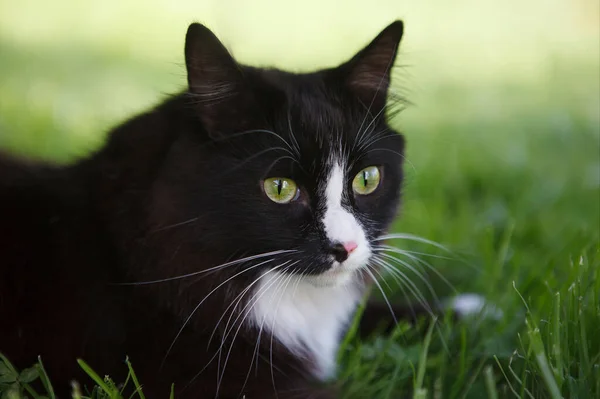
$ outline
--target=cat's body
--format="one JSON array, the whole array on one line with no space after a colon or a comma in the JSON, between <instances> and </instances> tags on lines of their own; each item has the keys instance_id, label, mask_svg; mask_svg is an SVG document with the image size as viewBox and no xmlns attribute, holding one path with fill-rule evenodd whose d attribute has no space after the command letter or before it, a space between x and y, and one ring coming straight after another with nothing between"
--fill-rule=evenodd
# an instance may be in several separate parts
<instances>
[{"instance_id":1,"label":"cat's body","mask_svg":"<svg viewBox=\"0 0 600 399\"><path fill-rule=\"evenodd\" d=\"M238 66L207 28L191 25L185 46L190 89L117 128L101 151L75 165L63 168L45 167L0 156L0 350L20 367L30 366L39 355L60 392L68 392L70 378L84 379L75 358L83 358L96 370L122 382L125 373L124 358L128 354L149 398L167 397L172 382L178 398L323 398L336 397L333 390L317 385L335 375L335 358L340 340L374 273L366 267L374 256L376 244L395 216L401 195L403 139L386 124L385 108L390 72L402 33L402 23L393 23L351 61L337 68L303 75ZM282 190L290 185L298 188L284 204ZM379 317L375 309L366 311L374 321ZM363 179L364 187L355 187L353 179ZM371 190L371 178L377 173L377 186ZM279 184L273 193L266 183Z\"/></svg>"}]
</instances>

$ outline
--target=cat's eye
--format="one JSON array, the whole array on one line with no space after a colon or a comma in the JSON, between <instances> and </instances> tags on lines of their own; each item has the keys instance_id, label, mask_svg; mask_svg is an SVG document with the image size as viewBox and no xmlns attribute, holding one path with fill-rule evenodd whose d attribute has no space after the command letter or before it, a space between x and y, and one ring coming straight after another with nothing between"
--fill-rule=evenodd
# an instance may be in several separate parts
<instances>
[{"instance_id":1,"label":"cat's eye","mask_svg":"<svg viewBox=\"0 0 600 399\"><path fill-rule=\"evenodd\" d=\"M378 167L374 166L370 166L360 171L354 178L352 183L352 187L355 193L361 195L367 195L373 193L380 183L380 171Z\"/></svg>"},{"instance_id":2,"label":"cat's eye","mask_svg":"<svg viewBox=\"0 0 600 399\"><path fill-rule=\"evenodd\" d=\"M274 202L282 204L285 204L290 202L297 198L299 194L299 190L297 184L293 180L286 178L275 177L271 178L265 179L263 185L264 191L268 198Z\"/></svg>"}]
</instances>

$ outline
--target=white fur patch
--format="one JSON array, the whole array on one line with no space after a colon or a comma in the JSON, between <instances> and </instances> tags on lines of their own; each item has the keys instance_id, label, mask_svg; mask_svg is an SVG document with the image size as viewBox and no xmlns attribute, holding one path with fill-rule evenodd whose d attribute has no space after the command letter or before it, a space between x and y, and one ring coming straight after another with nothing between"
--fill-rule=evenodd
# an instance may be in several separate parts
<instances>
[{"instance_id":1,"label":"white fur patch","mask_svg":"<svg viewBox=\"0 0 600 399\"><path fill-rule=\"evenodd\" d=\"M300 357L310 355L316 364L315 377L325 380L335 375L336 367L336 356L343 329L349 321L361 297L361 291L355 284L321 287L315 285L306 279L298 276L283 275L277 271L269 271L262 276L255 292L258 299L252 309L252 324L256 327L270 332L293 353Z\"/></svg>"},{"instance_id":2,"label":"white fur patch","mask_svg":"<svg viewBox=\"0 0 600 399\"><path fill-rule=\"evenodd\" d=\"M356 249L349 255L347 260L341 263L334 261L332 270L341 269L348 271L353 271L365 266L371 256L371 250L364 231L357 219L347 210L342 207L342 199L347 178L344 174L344 169L341 162L334 161L325 186L324 192L326 203L325 213L322 221L327 238L333 242L337 242L344 243L354 241L357 245ZM348 276L352 276L352 273L339 273L339 283L343 283L347 281Z\"/></svg>"},{"instance_id":3,"label":"white fur patch","mask_svg":"<svg viewBox=\"0 0 600 399\"><path fill-rule=\"evenodd\" d=\"M341 205L347 181L342 162L332 159L330 174L321 190L325 200L325 212L322 222L329 241L343 243L354 242L357 246L342 263L331 259L332 265L330 269L321 274L301 277L284 275L277 271L269 271L261 277L255 293L257 300L252 309L251 325L269 331L294 354L300 357L309 355L316 363L315 377L325 379L334 376L336 368L336 355L343 330L353 313L362 295L362 291L356 281L358 269L365 267L371 255L371 250L364 231L357 219Z\"/></svg>"}]
</instances>

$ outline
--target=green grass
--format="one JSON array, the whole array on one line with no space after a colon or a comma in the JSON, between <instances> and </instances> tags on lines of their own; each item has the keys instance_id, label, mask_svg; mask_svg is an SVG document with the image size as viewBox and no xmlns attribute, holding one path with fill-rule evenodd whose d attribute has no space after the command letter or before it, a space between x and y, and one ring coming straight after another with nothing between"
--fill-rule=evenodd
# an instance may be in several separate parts
<instances>
[{"instance_id":1,"label":"green grass","mask_svg":"<svg viewBox=\"0 0 600 399\"><path fill-rule=\"evenodd\" d=\"M507 18L493 19L505 6L468 8L470 12L458 13L441 5L434 9L408 4L393 11L407 20L406 53L394 81L417 103L393 122L408 136L408 159L404 206L393 230L418 235L446 245L450 253L422 243L398 240L393 244L427 254L421 257L449 281L449 285L427 267L423 270L439 298L458 292L478 292L504 311L501 320L478 318L457 324L445 319L432 326L426 319L417 330L402 324L391 337L379 336L364 342L349 333L340 351L340 382L345 398L397 398L407 394L417 398L600 398L600 114L597 20L592 28L584 22L596 10L590 2L565 2L552 11L539 2L528 2ZM163 93L182 87L185 81L181 57L181 42L192 6L189 2L172 12L170 22L155 28L163 9L156 0L134 24L119 16L109 32L89 14L51 14L35 27L46 35L37 36L28 30L32 18L25 5L0 5L0 147L63 162L82 155L101 144L106 131L118 121L160 100ZM236 48L250 62L253 54L282 54L282 64L304 68L343 59L364 37L355 32L331 53L329 44L337 42L329 35L322 44L326 60L320 63L315 38L327 31L306 23L306 34L289 47L269 36L271 47L245 44ZM10 386L16 391L35 398L26 388L27 380L46 373L10 369L0 363L0 390ZM90 380L81 384L98 384L90 397L118 397L118 388L90 372ZM267 37L270 28L239 12L237 21ZM146 22L163 34L153 46L139 33L149 29ZM378 9L363 31L372 31L389 15ZM196 18L212 21L225 33L229 26L213 14ZM413 282L429 299L434 295L415 274ZM356 6L349 7L348 21L363 15ZM402 291L396 288L386 295L402 301ZM565 9L582 20L563 19ZM71 34L74 25L83 31L80 36ZM241 40L243 29L229 36ZM102 6L117 11L117 2ZM294 59L290 47L303 56ZM316 0L302 6L315 7Z\"/></svg>"}]
</instances>

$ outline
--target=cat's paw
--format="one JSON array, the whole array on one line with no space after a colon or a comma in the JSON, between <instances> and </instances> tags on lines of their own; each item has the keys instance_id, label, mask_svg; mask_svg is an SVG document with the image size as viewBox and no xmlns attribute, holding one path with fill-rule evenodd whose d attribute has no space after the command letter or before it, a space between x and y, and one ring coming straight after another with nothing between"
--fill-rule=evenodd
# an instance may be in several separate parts
<instances>
[{"instance_id":1,"label":"cat's paw","mask_svg":"<svg viewBox=\"0 0 600 399\"><path fill-rule=\"evenodd\" d=\"M503 317L503 311L496 306L490 303L481 295L473 293L465 293L448 299L445 304L445 308L450 310L460 319L465 319L475 317L481 317L490 319L499 320Z\"/></svg>"}]
</instances>

